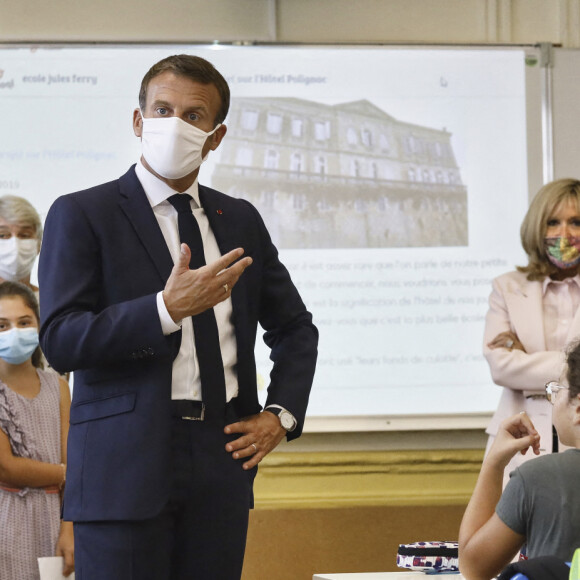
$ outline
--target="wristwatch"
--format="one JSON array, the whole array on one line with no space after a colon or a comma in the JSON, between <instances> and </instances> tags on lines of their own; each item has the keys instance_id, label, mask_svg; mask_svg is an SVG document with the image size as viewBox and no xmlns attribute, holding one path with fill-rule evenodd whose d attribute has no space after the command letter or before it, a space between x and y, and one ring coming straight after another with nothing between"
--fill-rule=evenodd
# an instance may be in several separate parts
<instances>
[{"instance_id":1,"label":"wristwatch","mask_svg":"<svg viewBox=\"0 0 580 580\"><path fill-rule=\"evenodd\" d=\"M283 408L279 406L275 405L267 406L265 410L277 415L280 421L281 425L286 431L290 432L294 430L297 426L297 422L294 416L290 412Z\"/></svg>"}]
</instances>

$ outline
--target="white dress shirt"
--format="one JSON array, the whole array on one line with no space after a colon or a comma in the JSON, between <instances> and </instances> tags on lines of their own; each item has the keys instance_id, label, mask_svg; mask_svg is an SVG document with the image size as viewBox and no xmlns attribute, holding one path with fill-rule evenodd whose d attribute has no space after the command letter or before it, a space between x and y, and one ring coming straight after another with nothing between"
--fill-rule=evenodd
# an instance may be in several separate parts
<instances>
[{"instance_id":1,"label":"white dress shirt","mask_svg":"<svg viewBox=\"0 0 580 580\"><path fill-rule=\"evenodd\" d=\"M172 375L172 399L202 400L201 383L193 332L193 324L190 316L176 324L170 317L160 291L157 296L157 306L162 328L165 336L182 329L182 338L180 350L173 364ZM177 210L166 200L176 192L146 169L139 160L136 166L136 174L146 194L159 225L174 263L178 261L180 253L180 241L177 220ZM224 368L226 388L226 402L238 395L238 385L235 367L237 360L237 348L234 328L231 321L232 311L231 296L214 307L219 334L220 345ZM178 193L187 193L192 197L191 204L193 214L199 225L203 242L205 259L208 264L222 256L206 215L200 203L197 179L187 191Z\"/></svg>"},{"instance_id":2,"label":"white dress shirt","mask_svg":"<svg viewBox=\"0 0 580 580\"><path fill-rule=\"evenodd\" d=\"M559 281L555 281L546 276L542 284L543 296L543 310L544 332L546 349L550 351L562 351L566 347L570 326L580 305L580 276L578 275Z\"/></svg>"}]
</instances>

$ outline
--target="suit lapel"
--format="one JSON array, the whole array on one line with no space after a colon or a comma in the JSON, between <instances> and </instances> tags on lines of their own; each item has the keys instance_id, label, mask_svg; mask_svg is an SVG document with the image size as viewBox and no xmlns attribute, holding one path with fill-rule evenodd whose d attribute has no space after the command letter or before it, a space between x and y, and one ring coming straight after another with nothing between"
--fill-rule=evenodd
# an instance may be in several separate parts
<instances>
[{"instance_id":1,"label":"suit lapel","mask_svg":"<svg viewBox=\"0 0 580 580\"><path fill-rule=\"evenodd\" d=\"M525 281L512 289L506 297L507 304L513 326L516 330L518 337L524 346L527 352L536 352L546 350L545 341L543 315L543 306L542 283Z\"/></svg>"},{"instance_id":2,"label":"suit lapel","mask_svg":"<svg viewBox=\"0 0 580 580\"><path fill-rule=\"evenodd\" d=\"M151 257L156 269L164 284L170 274L173 267L173 262L162 233L145 193L137 177L133 166L119 181L121 194L120 207L132 224L139 239Z\"/></svg>"}]
</instances>

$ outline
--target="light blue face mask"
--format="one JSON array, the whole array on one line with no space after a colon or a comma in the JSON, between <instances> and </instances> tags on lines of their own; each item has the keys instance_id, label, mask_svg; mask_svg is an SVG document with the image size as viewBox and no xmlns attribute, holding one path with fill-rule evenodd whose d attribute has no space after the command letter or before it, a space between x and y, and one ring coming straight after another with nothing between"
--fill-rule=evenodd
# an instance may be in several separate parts
<instances>
[{"instance_id":1,"label":"light blue face mask","mask_svg":"<svg viewBox=\"0 0 580 580\"><path fill-rule=\"evenodd\" d=\"M35 328L14 328L0 333L0 357L10 364L17 365L22 363L29 359L39 344L38 330Z\"/></svg>"}]
</instances>

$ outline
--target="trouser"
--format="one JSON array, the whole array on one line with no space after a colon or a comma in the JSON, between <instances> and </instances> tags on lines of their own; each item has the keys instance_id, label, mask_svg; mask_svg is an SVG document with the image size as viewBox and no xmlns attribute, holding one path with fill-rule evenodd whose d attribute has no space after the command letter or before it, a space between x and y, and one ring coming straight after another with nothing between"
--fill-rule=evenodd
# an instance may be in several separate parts
<instances>
[{"instance_id":1,"label":"trouser","mask_svg":"<svg viewBox=\"0 0 580 580\"><path fill-rule=\"evenodd\" d=\"M242 469L243 460L235 460L225 450L226 443L236 438L223 433L223 425L201 421L192 421L174 417L172 440L173 466L171 496L161 513L154 518L136 521L74 522L76 580L238 580L241 575L247 532L249 510L253 505L253 482L257 469L246 471Z\"/></svg>"}]
</instances>

